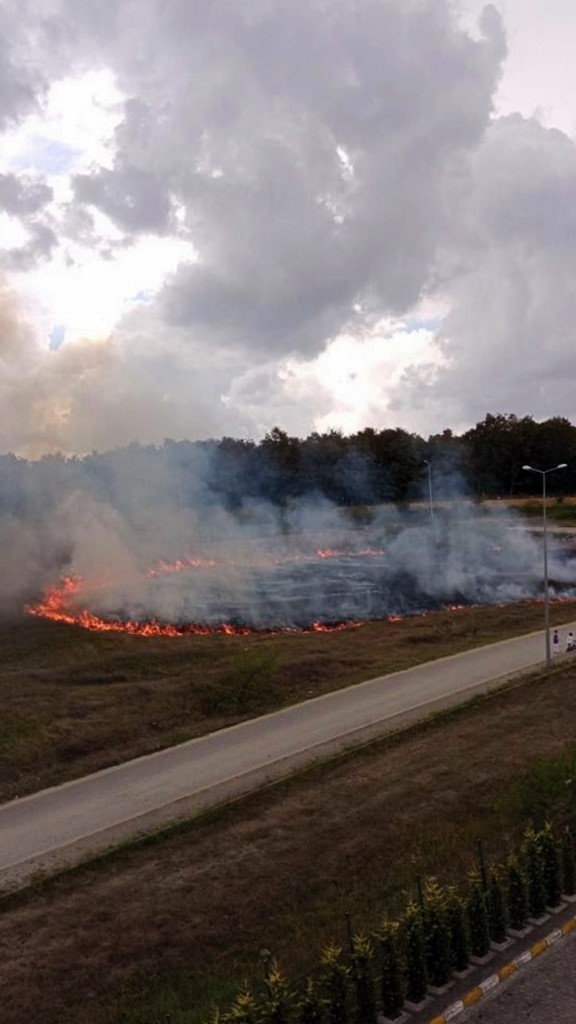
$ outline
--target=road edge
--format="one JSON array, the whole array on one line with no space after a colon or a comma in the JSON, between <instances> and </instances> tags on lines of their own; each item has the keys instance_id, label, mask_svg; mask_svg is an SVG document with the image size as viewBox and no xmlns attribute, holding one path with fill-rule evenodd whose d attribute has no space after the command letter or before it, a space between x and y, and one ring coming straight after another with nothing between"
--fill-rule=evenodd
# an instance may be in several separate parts
<instances>
[{"instance_id":1,"label":"road edge","mask_svg":"<svg viewBox=\"0 0 576 1024\"><path fill-rule=\"evenodd\" d=\"M448 1007L440 1014L428 1020L428 1024L449 1024L491 994L503 983L508 980L553 946L576 930L576 917L572 916L561 926L542 938L497 971L487 977L463 996Z\"/></svg>"}]
</instances>

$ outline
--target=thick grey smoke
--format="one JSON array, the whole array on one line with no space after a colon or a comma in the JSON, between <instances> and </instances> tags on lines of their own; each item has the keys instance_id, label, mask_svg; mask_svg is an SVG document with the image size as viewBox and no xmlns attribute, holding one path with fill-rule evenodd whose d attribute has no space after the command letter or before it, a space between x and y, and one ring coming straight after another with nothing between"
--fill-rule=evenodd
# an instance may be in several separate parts
<instances>
[{"instance_id":1,"label":"thick grey smoke","mask_svg":"<svg viewBox=\"0 0 576 1024\"><path fill-rule=\"evenodd\" d=\"M165 480L140 477L127 466L123 480L124 506L122 510L79 491L71 492L49 517L38 513L25 524L5 523L2 527L10 548L4 604L38 599L42 587L50 590L64 575L82 579L77 592L67 598L61 609L75 615L84 609L110 622L127 621L217 627L227 624L259 629L304 628L315 622L333 623L418 613L457 604L493 604L537 598L542 592L542 542L519 526L513 514L499 510L492 514L461 503L429 520L382 506L369 526L359 527L346 512L319 498L309 498L284 510L262 501L248 502L235 513L220 507L202 479L201 474L195 483L197 500L212 503L195 511L182 507L162 486ZM553 594L575 593L576 565L552 540L550 566ZM157 493L156 503L143 501L153 490Z\"/></svg>"}]
</instances>

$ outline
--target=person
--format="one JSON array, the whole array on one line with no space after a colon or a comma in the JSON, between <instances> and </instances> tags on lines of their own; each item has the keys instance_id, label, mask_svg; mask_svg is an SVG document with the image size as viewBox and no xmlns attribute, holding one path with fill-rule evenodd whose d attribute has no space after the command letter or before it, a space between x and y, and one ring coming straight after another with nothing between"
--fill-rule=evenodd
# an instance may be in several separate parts
<instances>
[{"instance_id":1,"label":"person","mask_svg":"<svg viewBox=\"0 0 576 1024\"><path fill-rule=\"evenodd\" d=\"M560 641L558 631L557 629L554 629L552 640L553 655L559 654L560 650Z\"/></svg>"},{"instance_id":2,"label":"person","mask_svg":"<svg viewBox=\"0 0 576 1024\"><path fill-rule=\"evenodd\" d=\"M569 631L567 635L566 641L565 652L573 652L576 648L576 642L573 631Z\"/></svg>"}]
</instances>

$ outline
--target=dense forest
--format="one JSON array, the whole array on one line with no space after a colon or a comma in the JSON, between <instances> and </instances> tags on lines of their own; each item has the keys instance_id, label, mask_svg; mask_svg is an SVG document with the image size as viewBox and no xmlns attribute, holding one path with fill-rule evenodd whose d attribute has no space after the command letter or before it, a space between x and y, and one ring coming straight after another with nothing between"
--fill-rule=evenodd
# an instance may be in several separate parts
<instances>
[{"instance_id":1,"label":"dense forest","mask_svg":"<svg viewBox=\"0 0 576 1024\"><path fill-rule=\"evenodd\" d=\"M377 430L368 428L347 437L334 430L300 439L275 428L259 442L229 438L193 442L166 440L160 446L143 446L136 443L108 452L68 458L56 453L33 463L10 454L0 457L0 514L18 517L44 514L69 494L81 490L129 515L136 505L174 504L182 509L218 505L234 511L248 502L264 500L280 506L306 496L320 495L339 505L359 505L416 500L428 494L428 462L436 498L448 498L463 494L476 498L519 496L540 493L540 478L521 469L525 463L544 469L566 462L567 470L549 476L549 493L559 495L575 491L576 429L566 418L554 417L538 424L533 418L489 413L481 423L457 437L450 429L426 439L398 428Z\"/></svg>"}]
</instances>

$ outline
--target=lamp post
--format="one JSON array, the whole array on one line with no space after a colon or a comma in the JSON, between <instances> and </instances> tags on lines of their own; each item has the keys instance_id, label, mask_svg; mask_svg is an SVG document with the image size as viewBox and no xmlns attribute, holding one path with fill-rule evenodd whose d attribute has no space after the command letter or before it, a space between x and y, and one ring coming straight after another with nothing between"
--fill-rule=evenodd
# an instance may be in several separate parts
<instances>
[{"instance_id":1,"label":"lamp post","mask_svg":"<svg viewBox=\"0 0 576 1024\"><path fill-rule=\"evenodd\" d=\"M427 466L428 480L429 504L429 508L430 518L432 519L434 515L433 506L432 476L431 465L432 467L431 461L424 459L421 461Z\"/></svg>"},{"instance_id":2,"label":"lamp post","mask_svg":"<svg viewBox=\"0 0 576 1024\"><path fill-rule=\"evenodd\" d=\"M550 637L549 606L548 556L547 537L546 491L546 476L551 472L561 469L566 468L567 464L563 463L544 471L535 468L528 465L522 467L523 470L535 472L541 475L542 479L543 535L544 579L544 607L545 629L545 645L546 667L550 668L552 664Z\"/></svg>"}]
</instances>

